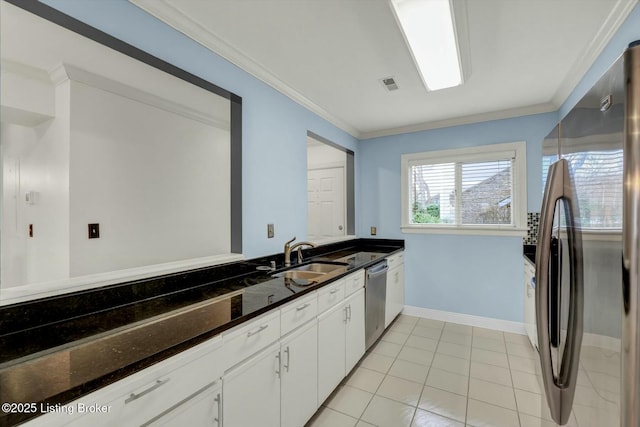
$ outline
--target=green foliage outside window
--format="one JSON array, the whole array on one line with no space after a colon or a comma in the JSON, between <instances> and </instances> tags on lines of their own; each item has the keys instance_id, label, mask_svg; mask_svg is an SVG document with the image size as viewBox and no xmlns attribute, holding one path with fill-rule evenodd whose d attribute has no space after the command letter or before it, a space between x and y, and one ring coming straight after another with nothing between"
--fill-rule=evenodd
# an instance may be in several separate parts
<instances>
[{"instance_id":1,"label":"green foliage outside window","mask_svg":"<svg viewBox=\"0 0 640 427\"><path fill-rule=\"evenodd\" d=\"M412 210L413 216L413 224L432 224L441 223L440 214L440 206L436 204L430 204L425 207L421 207L415 202Z\"/></svg>"}]
</instances>

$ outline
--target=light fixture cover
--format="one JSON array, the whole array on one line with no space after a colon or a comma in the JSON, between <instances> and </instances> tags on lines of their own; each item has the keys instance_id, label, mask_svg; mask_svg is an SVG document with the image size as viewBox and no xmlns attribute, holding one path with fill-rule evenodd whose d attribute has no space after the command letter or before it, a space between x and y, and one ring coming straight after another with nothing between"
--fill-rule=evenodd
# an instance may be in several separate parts
<instances>
[{"instance_id":1,"label":"light fixture cover","mask_svg":"<svg viewBox=\"0 0 640 427\"><path fill-rule=\"evenodd\" d=\"M420 74L427 89L433 91L463 84L463 76L456 32L455 19L452 6L452 0L390 0L392 9Z\"/></svg>"}]
</instances>

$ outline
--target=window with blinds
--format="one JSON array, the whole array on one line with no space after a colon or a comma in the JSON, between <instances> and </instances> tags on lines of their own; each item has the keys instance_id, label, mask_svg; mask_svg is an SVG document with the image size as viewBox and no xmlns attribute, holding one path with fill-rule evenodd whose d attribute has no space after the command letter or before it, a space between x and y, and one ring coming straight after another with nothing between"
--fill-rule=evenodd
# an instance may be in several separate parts
<instances>
[{"instance_id":1,"label":"window with blinds","mask_svg":"<svg viewBox=\"0 0 640 427\"><path fill-rule=\"evenodd\" d=\"M597 230L616 230L622 228L623 153L622 149L615 150L597 150L577 152L562 155L568 162L572 173L580 210L580 224L582 228ZM558 159L556 155L543 157L543 189L546 184L546 179L549 166Z\"/></svg>"},{"instance_id":2,"label":"window with blinds","mask_svg":"<svg viewBox=\"0 0 640 427\"><path fill-rule=\"evenodd\" d=\"M524 207L526 202L525 149L524 143L512 143L458 150L450 150L407 155L403 156L403 231L432 230L514 230L522 227L526 213Z\"/></svg>"}]
</instances>

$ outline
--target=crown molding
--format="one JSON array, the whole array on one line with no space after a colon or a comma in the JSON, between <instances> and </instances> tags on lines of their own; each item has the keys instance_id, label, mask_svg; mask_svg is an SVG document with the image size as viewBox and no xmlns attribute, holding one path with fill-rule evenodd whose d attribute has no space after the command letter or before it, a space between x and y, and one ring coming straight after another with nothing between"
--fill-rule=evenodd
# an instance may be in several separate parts
<instances>
[{"instance_id":1,"label":"crown molding","mask_svg":"<svg viewBox=\"0 0 640 427\"><path fill-rule=\"evenodd\" d=\"M618 30L631 11L640 0L618 0L616 4L583 55L574 64L560 86L556 91L550 102L529 106L472 115L449 119L425 122L411 125L368 132L363 132L333 115L281 80L260 63L254 60L230 43L217 36L186 14L169 0L127 0L130 2L243 70L354 137L361 140L475 123L557 111L586 73Z\"/></svg>"},{"instance_id":2,"label":"crown molding","mask_svg":"<svg viewBox=\"0 0 640 427\"><path fill-rule=\"evenodd\" d=\"M465 116L449 119L439 120L406 126L361 133L360 140L366 140L375 138L430 130L485 122L546 113L557 111L558 106L552 103L544 103L531 106L510 109L478 114Z\"/></svg>"},{"instance_id":3,"label":"crown molding","mask_svg":"<svg viewBox=\"0 0 640 427\"><path fill-rule=\"evenodd\" d=\"M167 111L223 130L229 130L230 123L212 114L208 111L203 111L169 98L158 93L154 94L136 88L101 75L96 74L73 65L65 63L62 63L52 69L49 74L52 82L57 85L68 80L79 82L120 96L129 99Z\"/></svg>"},{"instance_id":4,"label":"crown molding","mask_svg":"<svg viewBox=\"0 0 640 427\"><path fill-rule=\"evenodd\" d=\"M639 0L618 0L612 10L595 36L589 44L584 54L580 56L570 69L552 99L552 103L558 105L558 109L570 95L605 48L620 28L633 9L639 2Z\"/></svg>"},{"instance_id":5,"label":"crown molding","mask_svg":"<svg viewBox=\"0 0 640 427\"><path fill-rule=\"evenodd\" d=\"M128 0L128 1L220 56L254 77L270 86L304 107L356 138L361 134L359 130L333 115L321 107L292 87L286 84L257 61L252 59L232 44L220 38L183 12L180 8L166 0Z\"/></svg>"}]
</instances>

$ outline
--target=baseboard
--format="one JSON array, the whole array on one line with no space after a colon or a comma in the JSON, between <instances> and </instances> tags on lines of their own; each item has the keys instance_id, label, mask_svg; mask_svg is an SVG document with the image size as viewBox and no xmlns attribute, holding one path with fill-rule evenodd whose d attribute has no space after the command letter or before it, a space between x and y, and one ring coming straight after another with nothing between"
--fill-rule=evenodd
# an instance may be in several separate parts
<instances>
[{"instance_id":1,"label":"baseboard","mask_svg":"<svg viewBox=\"0 0 640 427\"><path fill-rule=\"evenodd\" d=\"M461 324L519 334L526 335L524 323L472 315L431 309L413 306L405 305L402 314Z\"/></svg>"}]
</instances>

